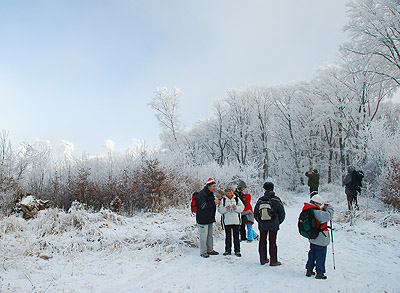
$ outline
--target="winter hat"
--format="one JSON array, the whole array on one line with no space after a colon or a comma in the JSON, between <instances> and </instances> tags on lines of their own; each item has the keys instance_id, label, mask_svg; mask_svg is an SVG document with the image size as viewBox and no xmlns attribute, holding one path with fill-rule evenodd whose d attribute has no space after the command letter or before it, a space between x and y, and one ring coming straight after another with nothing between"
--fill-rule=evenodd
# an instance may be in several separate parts
<instances>
[{"instance_id":1,"label":"winter hat","mask_svg":"<svg viewBox=\"0 0 400 293\"><path fill-rule=\"evenodd\" d=\"M211 178L209 178L206 184L207 186L211 186L212 185L217 183Z\"/></svg>"},{"instance_id":2,"label":"winter hat","mask_svg":"<svg viewBox=\"0 0 400 293\"><path fill-rule=\"evenodd\" d=\"M263 188L267 191L273 191L274 189L274 184L271 182L265 182L263 186Z\"/></svg>"},{"instance_id":3,"label":"winter hat","mask_svg":"<svg viewBox=\"0 0 400 293\"><path fill-rule=\"evenodd\" d=\"M318 170L317 169L313 169L313 170L314 173L318 173Z\"/></svg>"},{"instance_id":4,"label":"winter hat","mask_svg":"<svg viewBox=\"0 0 400 293\"><path fill-rule=\"evenodd\" d=\"M313 196L318 194L318 191L312 191L310 194L310 198L314 197Z\"/></svg>"},{"instance_id":5,"label":"winter hat","mask_svg":"<svg viewBox=\"0 0 400 293\"><path fill-rule=\"evenodd\" d=\"M310 202L318 203L322 205L323 204L323 200L321 196L317 194L313 196L310 200Z\"/></svg>"},{"instance_id":6,"label":"winter hat","mask_svg":"<svg viewBox=\"0 0 400 293\"><path fill-rule=\"evenodd\" d=\"M238 184L237 188L246 187L247 187L246 183L244 181L240 180Z\"/></svg>"},{"instance_id":7,"label":"winter hat","mask_svg":"<svg viewBox=\"0 0 400 293\"><path fill-rule=\"evenodd\" d=\"M228 192L233 192L234 191L233 187L229 186L228 185L225 189L225 193Z\"/></svg>"}]
</instances>

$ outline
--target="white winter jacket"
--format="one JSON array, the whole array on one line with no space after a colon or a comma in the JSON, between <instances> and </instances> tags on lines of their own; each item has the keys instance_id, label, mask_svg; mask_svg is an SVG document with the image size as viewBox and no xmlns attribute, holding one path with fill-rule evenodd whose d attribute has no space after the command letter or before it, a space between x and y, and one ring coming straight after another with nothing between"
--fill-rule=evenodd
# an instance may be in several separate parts
<instances>
[{"instance_id":1,"label":"white winter jacket","mask_svg":"<svg viewBox=\"0 0 400 293\"><path fill-rule=\"evenodd\" d=\"M240 225L241 223L240 215L244 208L242 201L235 196L234 196L230 199L227 197L222 198L219 205L218 206L218 212L222 214L222 220L224 225ZM236 210L231 206L236 205ZM230 209L227 209L228 205L232 207ZM234 199L237 198L237 200Z\"/></svg>"}]
</instances>

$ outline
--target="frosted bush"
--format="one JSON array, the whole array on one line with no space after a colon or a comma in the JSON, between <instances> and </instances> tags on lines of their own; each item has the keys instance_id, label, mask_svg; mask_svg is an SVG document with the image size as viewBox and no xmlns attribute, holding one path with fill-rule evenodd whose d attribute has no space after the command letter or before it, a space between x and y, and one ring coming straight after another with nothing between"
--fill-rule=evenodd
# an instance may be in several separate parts
<instances>
[{"instance_id":1,"label":"frosted bush","mask_svg":"<svg viewBox=\"0 0 400 293\"><path fill-rule=\"evenodd\" d=\"M107 210L102 210L98 212L89 212L83 205L73 204L69 212L54 208L40 211L35 219L26 220L15 215L4 218L0 225L0 251L5 259L16 258L25 256L56 255L72 255L89 251L116 251L126 249L132 250L155 249L162 254L174 251L183 251L189 247L198 246L197 240L197 228L193 222L187 223L179 210L171 209L163 213L139 213L131 217L124 217Z\"/></svg>"}]
</instances>

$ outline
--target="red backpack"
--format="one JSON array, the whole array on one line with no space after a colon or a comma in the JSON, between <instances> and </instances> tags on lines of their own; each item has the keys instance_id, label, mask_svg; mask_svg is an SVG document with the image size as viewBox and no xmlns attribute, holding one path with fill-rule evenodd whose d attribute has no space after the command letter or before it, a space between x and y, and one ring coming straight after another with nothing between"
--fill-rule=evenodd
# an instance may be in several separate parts
<instances>
[{"instance_id":1,"label":"red backpack","mask_svg":"<svg viewBox=\"0 0 400 293\"><path fill-rule=\"evenodd\" d=\"M199 192L194 192L191 197L191 211L194 213L196 213L198 209L197 200L197 199Z\"/></svg>"}]
</instances>

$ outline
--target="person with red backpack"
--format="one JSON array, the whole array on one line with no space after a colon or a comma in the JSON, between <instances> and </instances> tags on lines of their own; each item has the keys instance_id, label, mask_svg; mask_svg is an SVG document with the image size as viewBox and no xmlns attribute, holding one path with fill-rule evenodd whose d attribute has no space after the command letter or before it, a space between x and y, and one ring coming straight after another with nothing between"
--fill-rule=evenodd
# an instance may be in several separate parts
<instances>
[{"instance_id":1,"label":"person with red backpack","mask_svg":"<svg viewBox=\"0 0 400 293\"><path fill-rule=\"evenodd\" d=\"M213 249L213 225L216 221L215 219L216 207L221 201L214 197L214 192L216 188L216 182L210 177L207 182L205 187L200 191L196 199L197 203L196 221L198 226L200 247L200 257L207 258L211 255L218 255L219 253Z\"/></svg>"},{"instance_id":2,"label":"person with red backpack","mask_svg":"<svg viewBox=\"0 0 400 293\"><path fill-rule=\"evenodd\" d=\"M319 232L317 238L309 238L310 248L308 255L308 259L306 265L306 276L310 277L314 274L316 279L327 279L325 267L326 256L327 252L327 247L330 242L330 237L328 229L328 223L333 217L334 211L333 207L329 204L323 204L323 200L321 196L317 194L310 199L310 203L304 203L303 211L310 209L312 209L315 219L319 228ZM316 274L315 276L314 267L316 268Z\"/></svg>"}]
</instances>

